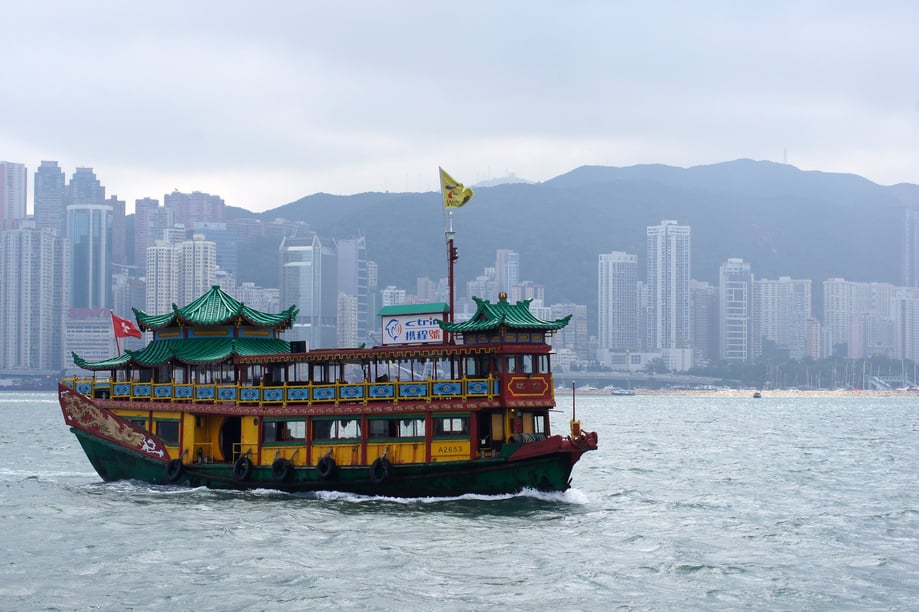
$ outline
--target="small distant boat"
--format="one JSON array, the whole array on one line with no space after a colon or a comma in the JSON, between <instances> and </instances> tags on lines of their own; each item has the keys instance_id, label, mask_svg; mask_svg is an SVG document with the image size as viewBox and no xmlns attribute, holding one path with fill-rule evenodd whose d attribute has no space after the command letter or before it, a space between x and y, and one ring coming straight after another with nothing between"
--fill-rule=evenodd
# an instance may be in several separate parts
<instances>
[{"instance_id":1,"label":"small distant boat","mask_svg":"<svg viewBox=\"0 0 919 612\"><path fill-rule=\"evenodd\" d=\"M753 398L761 398L762 396L761 392L757 391L753 393Z\"/></svg>"},{"instance_id":2,"label":"small distant boat","mask_svg":"<svg viewBox=\"0 0 919 612\"><path fill-rule=\"evenodd\" d=\"M631 390L618 389L611 391L611 395L616 396L634 396L635 392Z\"/></svg>"}]
</instances>

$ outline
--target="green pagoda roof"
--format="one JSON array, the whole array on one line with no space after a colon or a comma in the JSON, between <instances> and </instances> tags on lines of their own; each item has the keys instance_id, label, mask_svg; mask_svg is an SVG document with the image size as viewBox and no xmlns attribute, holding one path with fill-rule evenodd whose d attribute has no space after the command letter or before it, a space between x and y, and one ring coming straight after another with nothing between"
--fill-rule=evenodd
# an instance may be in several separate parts
<instances>
[{"instance_id":1,"label":"green pagoda roof","mask_svg":"<svg viewBox=\"0 0 919 612\"><path fill-rule=\"evenodd\" d=\"M458 323L450 323L439 321L440 327L445 331L452 333L470 333L494 330L504 327L510 329L524 329L552 331L565 327L571 319L571 315L554 321L544 321L537 318L531 313L529 307L531 299L520 301L511 305L503 294L496 303L476 297L472 297L477 305L477 310L470 320Z\"/></svg>"},{"instance_id":2,"label":"green pagoda roof","mask_svg":"<svg viewBox=\"0 0 919 612\"><path fill-rule=\"evenodd\" d=\"M131 366L146 367L153 367L167 362L197 365L220 363L237 356L259 355L291 352L289 341L270 338L209 338L207 339L175 339L154 341L143 348L135 351L126 350L123 355L96 362L88 362L72 352L74 363L81 368L89 370L108 370Z\"/></svg>"},{"instance_id":3,"label":"green pagoda roof","mask_svg":"<svg viewBox=\"0 0 919 612\"><path fill-rule=\"evenodd\" d=\"M219 286L215 285L207 292L181 309L174 304L172 312L156 315L149 315L135 308L133 310L140 329L144 331L164 329L169 327L188 326L243 325L273 328L281 330L290 328L298 312L298 307L292 306L280 313L274 314L262 312L249 307L223 291Z\"/></svg>"}]
</instances>

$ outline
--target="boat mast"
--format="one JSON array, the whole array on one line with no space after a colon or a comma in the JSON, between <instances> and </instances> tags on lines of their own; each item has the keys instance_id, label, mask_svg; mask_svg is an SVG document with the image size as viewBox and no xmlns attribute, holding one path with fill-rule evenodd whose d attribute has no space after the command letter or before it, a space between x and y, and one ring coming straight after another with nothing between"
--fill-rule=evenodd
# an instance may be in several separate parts
<instances>
[{"instance_id":1,"label":"boat mast","mask_svg":"<svg viewBox=\"0 0 919 612\"><path fill-rule=\"evenodd\" d=\"M447 246L448 268L449 311L447 315L447 322L452 323L454 320L454 302L455 298L454 279L454 265L458 257L457 251L454 245L455 233L453 227L453 212L451 209L448 213L448 226L445 234ZM453 344L454 342L452 334L448 334L448 344Z\"/></svg>"}]
</instances>

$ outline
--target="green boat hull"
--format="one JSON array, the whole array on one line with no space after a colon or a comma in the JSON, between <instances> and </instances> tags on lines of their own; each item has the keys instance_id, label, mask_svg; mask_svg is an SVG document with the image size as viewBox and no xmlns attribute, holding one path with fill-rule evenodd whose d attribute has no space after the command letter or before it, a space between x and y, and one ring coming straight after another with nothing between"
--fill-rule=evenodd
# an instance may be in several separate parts
<instances>
[{"instance_id":1,"label":"green boat hull","mask_svg":"<svg viewBox=\"0 0 919 612\"><path fill-rule=\"evenodd\" d=\"M514 452L522 446L507 445L499 457L462 461L391 465L383 478L369 466L338 466L332 478L322 479L315 467L294 466L280 474L268 466L253 466L243 475L233 464L221 463L180 465L141 453L72 427L94 469L105 481L134 480L151 483L233 490L268 489L289 492L339 491L365 495L401 497L443 497L474 493L489 495L515 493L525 489L545 491L563 491L568 489L573 466L582 451L569 449L526 457L518 460L513 459Z\"/></svg>"}]
</instances>

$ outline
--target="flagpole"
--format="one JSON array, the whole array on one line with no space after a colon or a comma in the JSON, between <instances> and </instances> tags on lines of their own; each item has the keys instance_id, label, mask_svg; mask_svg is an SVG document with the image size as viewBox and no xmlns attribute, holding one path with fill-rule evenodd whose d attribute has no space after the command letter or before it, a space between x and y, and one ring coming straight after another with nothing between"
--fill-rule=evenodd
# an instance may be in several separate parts
<instances>
[{"instance_id":1,"label":"flagpole","mask_svg":"<svg viewBox=\"0 0 919 612\"><path fill-rule=\"evenodd\" d=\"M455 288L454 265L458 257L454 244L455 234L453 227L453 212L451 209L448 213L449 226L445 233L447 241L448 269L449 308L448 317L448 322L454 322ZM452 333L449 337L449 344L453 343Z\"/></svg>"}]
</instances>

